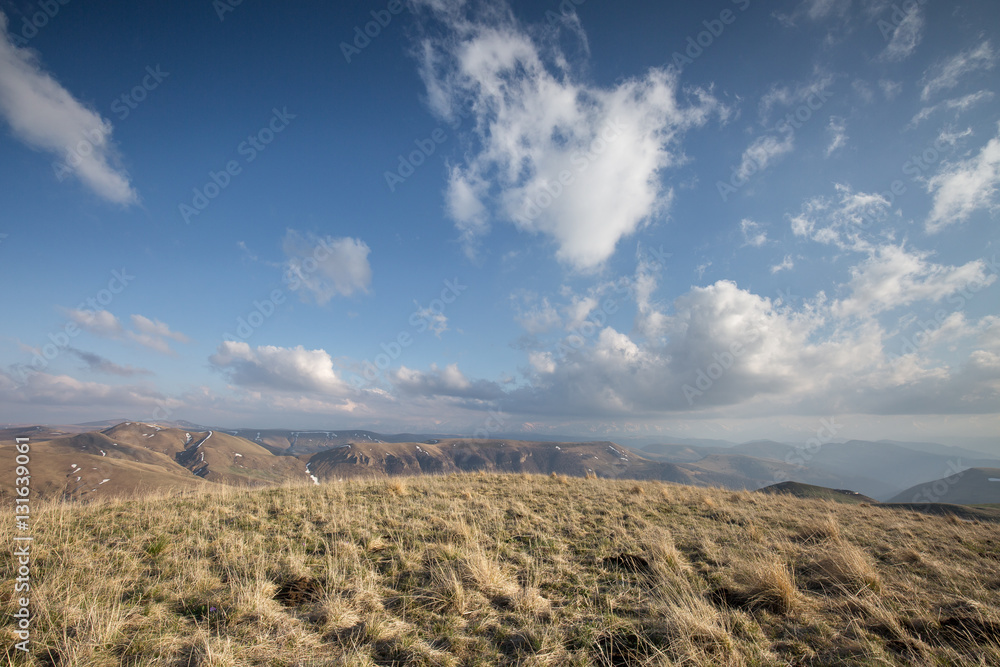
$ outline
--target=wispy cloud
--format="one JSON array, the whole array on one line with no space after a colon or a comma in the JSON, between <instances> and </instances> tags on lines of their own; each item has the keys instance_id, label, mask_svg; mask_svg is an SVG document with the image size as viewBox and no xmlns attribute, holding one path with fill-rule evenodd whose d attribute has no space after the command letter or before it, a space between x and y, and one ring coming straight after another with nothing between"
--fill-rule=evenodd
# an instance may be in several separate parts
<instances>
[{"instance_id":1,"label":"wispy cloud","mask_svg":"<svg viewBox=\"0 0 1000 667\"><path fill-rule=\"evenodd\" d=\"M127 339L152 350L166 354L174 354L169 342L171 340L187 344L191 340L182 333L173 331L164 323L158 320L153 320L141 315L133 314L130 319L133 329L126 329L116 315L106 310L95 311L87 309L64 309L67 318L84 330L101 337L113 340Z\"/></svg>"},{"instance_id":2,"label":"wispy cloud","mask_svg":"<svg viewBox=\"0 0 1000 667\"><path fill-rule=\"evenodd\" d=\"M906 127L912 129L935 113L940 110L955 110L957 116L971 108L978 103L990 100L994 97L994 92L987 90L982 90L958 98L950 99L934 105L921 109L911 120Z\"/></svg>"},{"instance_id":3,"label":"wispy cloud","mask_svg":"<svg viewBox=\"0 0 1000 667\"><path fill-rule=\"evenodd\" d=\"M15 46L7 29L7 16L0 11L0 112L17 138L28 146L51 153L67 165L79 179L95 193L108 201L125 205L137 203L138 198L127 173L119 166L115 149L111 139L112 129L111 123L78 101L41 66L33 51Z\"/></svg>"},{"instance_id":4,"label":"wispy cloud","mask_svg":"<svg viewBox=\"0 0 1000 667\"><path fill-rule=\"evenodd\" d=\"M980 69L989 70L995 66L996 56L989 41L984 41L979 45L963 51L956 55L934 66L927 71L923 79L924 85L921 95L922 100L927 101L938 92L950 89L958 85L960 79L965 75Z\"/></svg>"},{"instance_id":5,"label":"wispy cloud","mask_svg":"<svg viewBox=\"0 0 1000 667\"><path fill-rule=\"evenodd\" d=\"M824 153L826 157L829 157L838 150L845 146L848 138L846 132L846 119L836 116L832 116L827 127L828 134L830 135L830 141Z\"/></svg>"},{"instance_id":6,"label":"wispy cloud","mask_svg":"<svg viewBox=\"0 0 1000 667\"><path fill-rule=\"evenodd\" d=\"M913 7L905 16L894 29L888 45L879 57L882 61L899 62L906 59L912 55L923 38L924 19L919 7Z\"/></svg>"},{"instance_id":7,"label":"wispy cloud","mask_svg":"<svg viewBox=\"0 0 1000 667\"><path fill-rule=\"evenodd\" d=\"M70 352L74 354L86 364L88 371L123 377L129 377L143 375L152 375L152 372L146 369L117 364L108 359L97 354L74 348L68 348Z\"/></svg>"}]
</instances>

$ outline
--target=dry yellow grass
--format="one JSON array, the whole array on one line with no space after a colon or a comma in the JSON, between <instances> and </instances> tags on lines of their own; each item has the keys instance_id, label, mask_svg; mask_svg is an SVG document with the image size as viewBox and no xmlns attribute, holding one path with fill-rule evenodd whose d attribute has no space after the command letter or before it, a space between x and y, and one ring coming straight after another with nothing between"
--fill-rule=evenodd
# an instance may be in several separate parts
<instances>
[{"instance_id":1,"label":"dry yellow grass","mask_svg":"<svg viewBox=\"0 0 1000 667\"><path fill-rule=\"evenodd\" d=\"M14 661L11 595L3 596L6 661L11 664L88 666L95 665L575 665L1000 664L1000 527L828 502L641 482L540 476L475 474L243 490L221 488L179 496L103 501L88 505L37 502L32 508L35 544L32 587L33 631L30 659ZM10 551L4 554L0 588L14 591ZM4 524L0 536L12 544L13 526Z\"/></svg>"}]
</instances>

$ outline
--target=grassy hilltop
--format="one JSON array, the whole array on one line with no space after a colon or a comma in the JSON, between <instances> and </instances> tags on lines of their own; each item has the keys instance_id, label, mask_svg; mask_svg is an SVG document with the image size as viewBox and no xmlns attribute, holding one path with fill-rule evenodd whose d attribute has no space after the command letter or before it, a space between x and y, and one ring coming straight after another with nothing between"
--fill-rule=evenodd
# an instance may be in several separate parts
<instances>
[{"instance_id":1,"label":"grassy hilltop","mask_svg":"<svg viewBox=\"0 0 1000 667\"><path fill-rule=\"evenodd\" d=\"M131 500L99 500L90 504L38 503L31 508L35 548L31 597L34 619L31 660L15 664L54 665L580 665L1000 664L1000 525L816 500L645 482L517 475L462 474L255 489L216 488ZM12 596L3 596L6 662L13 662ZM5 551L2 588L13 591L11 554ZM12 544L13 522L2 523L3 540Z\"/></svg>"}]
</instances>

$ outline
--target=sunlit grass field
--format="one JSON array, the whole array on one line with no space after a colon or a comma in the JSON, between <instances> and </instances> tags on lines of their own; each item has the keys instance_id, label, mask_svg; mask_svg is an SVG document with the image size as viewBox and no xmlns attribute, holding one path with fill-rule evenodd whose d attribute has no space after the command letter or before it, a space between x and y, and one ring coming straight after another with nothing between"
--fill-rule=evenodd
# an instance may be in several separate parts
<instances>
[{"instance_id":1,"label":"sunlit grass field","mask_svg":"<svg viewBox=\"0 0 1000 667\"><path fill-rule=\"evenodd\" d=\"M229 488L87 504L41 503L33 504L32 635L28 659L14 650L14 567L9 549L3 556L5 662L32 665L589 665L1000 664L1000 526L859 505L665 484L542 476L467 474L247 490ZM13 544L14 526L3 525L5 543Z\"/></svg>"}]
</instances>

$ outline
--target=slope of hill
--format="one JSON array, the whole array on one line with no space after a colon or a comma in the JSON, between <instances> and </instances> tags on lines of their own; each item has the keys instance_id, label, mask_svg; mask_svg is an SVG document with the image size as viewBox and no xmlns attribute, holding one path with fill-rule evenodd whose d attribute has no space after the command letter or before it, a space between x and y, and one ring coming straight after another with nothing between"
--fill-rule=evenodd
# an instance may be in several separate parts
<instances>
[{"instance_id":1,"label":"slope of hill","mask_svg":"<svg viewBox=\"0 0 1000 667\"><path fill-rule=\"evenodd\" d=\"M17 625L9 595L4 597L0 633L8 663L32 665L198 665L220 667L279 665L722 665L1000 665L1000 526L791 497L643 482L521 475L461 474L247 490L221 486L196 494L70 506L40 502L32 506L33 536L39 562L32 561L30 655L14 657ZM14 591L15 569L9 549L1 558L0 587ZM14 523L0 521L0 540L13 544Z\"/></svg>"},{"instance_id":2,"label":"slope of hill","mask_svg":"<svg viewBox=\"0 0 1000 667\"><path fill-rule=\"evenodd\" d=\"M696 475L682 467L651 461L611 442L573 443L530 442L503 440L433 439L422 443L355 443L342 445L311 456L308 460L311 473L322 480L356 476L381 476L449 473L461 471L551 473L582 477L590 475L605 478L656 479L683 482L694 481Z\"/></svg>"},{"instance_id":3,"label":"slope of hill","mask_svg":"<svg viewBox=\"0 0 1000 667\"><path fill-rule=\"evenodd\" d=\"M947 477L916 485L902 492L889 501L896 503L947 503L965 505L1000 504L1000 468L971 468Z\"/></svg>"},{"instance_id":4,"label":"slope of hill","mask_svg":"<svg viewBox=\"0 0 1000 667\"><path fill-rule=\"evenodd\" d=\"M790 495L799 498L822 500L829 500L841 503L855 504L866 503L874 504L878 501L853 491L848 490L836 489L790 481L758 489L762 493Z\"/></svg>"},{"instance_id":5,"label":"slope of hill","mask_svg":"<svg viewBox=\"0 0 1000 667\"><path fill-rule=\"evenodd\" d=\"M374 444L422 441L440 436L405 434L383 434L365 430L347 430L307 431L276 429L215 429L217 431L254 442L276 454L299 456L305 454L313 454L348 444L357 443L369 443Z\"/></svg>"},{"instance_id":6,"label":"slope of hill","mask_svg":"<svg viewBox=\"0 0 1000 667\"><path fill-rule=\"evenodd\" d=\"M70 499L89 499L111 495L133 495L153 490L174 491L194 490L206 483L178 465L167 455L123 442L119 443L100 433L85 433L79 435L40 441L30 440L30 469L32 491L38 497L60 497ZM0 475L13 481L15 461L13 441L0 443ZM0 497L7 497L11 491L11 484L0 485Z\"/></svg>"}]
</instances>

